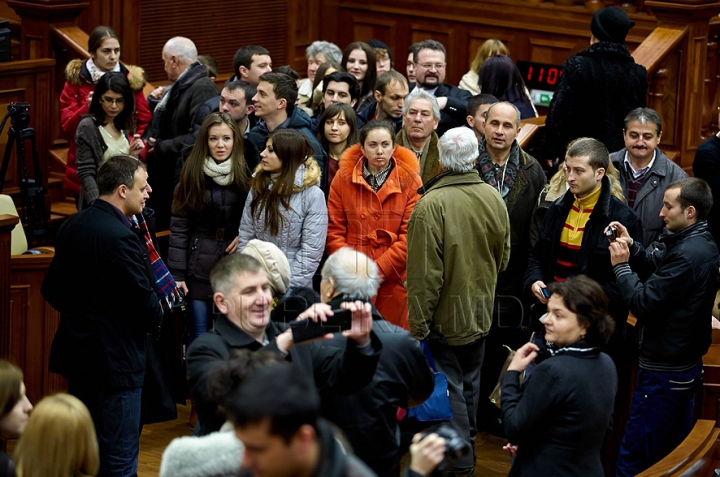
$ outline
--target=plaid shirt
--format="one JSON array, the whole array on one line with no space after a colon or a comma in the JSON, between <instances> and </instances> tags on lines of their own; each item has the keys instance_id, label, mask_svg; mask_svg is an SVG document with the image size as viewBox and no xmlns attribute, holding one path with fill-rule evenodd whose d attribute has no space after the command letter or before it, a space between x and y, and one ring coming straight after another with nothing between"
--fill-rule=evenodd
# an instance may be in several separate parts
<instances>
[{"instance_id":1,"label":"plaid shirt","mask_svg":"<svg viewBox=\"0 0 720 477\"><path fill-rule=\"evenodd\" d=\"M369 170L367 166L367 162L366 160L363 166L363 175L365 179L372 189L377 193L387 179L393 167L393 162L394 161L390 160L385 168L376 174L372 174Z\"/></svg>"}]
</instances>

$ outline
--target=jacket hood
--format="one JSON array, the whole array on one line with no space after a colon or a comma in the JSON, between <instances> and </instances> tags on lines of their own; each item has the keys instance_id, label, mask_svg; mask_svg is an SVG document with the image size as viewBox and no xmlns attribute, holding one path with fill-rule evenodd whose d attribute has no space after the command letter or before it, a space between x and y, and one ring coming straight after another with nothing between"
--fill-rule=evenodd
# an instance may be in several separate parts
<instances>
[{"instance_id":1,"label":"jacket hood","mask_svg":"<svg viewBox=\"0 0 720 477\"><path fill-rule=\"evenodd\" d=\"M309 156L304 163L299 166L295 174L294 183L294 192L299 192L309 187L320 184L321 170L315 159L311 156ZM262 164L258 164L253 173L253 177L257 174L263 172Z\"/></svg>"},{"instance_id":2,"label":"jacket hood","mask_svg":"<svg viewBox=\"0 0 720 477\"><path fill-rule=\"evenodd\" d=\"M403 146L397 145L392 157L395 161L398 173L403 184L407 181L414 181L419 174L420 170L420 166L419 161L413 152ZM353 172L357 167L363 167L361 162L365 157L358 143L343 151L339 164L339 172L345 181L352 182Z\"/></svg>"},{"instance_id":3,"label":"jacket hood","mask_svg":"<svg viewBox=\"0 0 720 477\"><path fill-rule=\"evenodd\" d=\"M305 128L310 129L312 123L311 118L301 109L296 106L287 121L287 126L283 126L289 128L300 129Z\"/></svg>"},{"instance_id":4,"label":"jacket hood","mask_svg":"<svg viewBox=\"0 0 720 477\"><path fill-rule=\"evenodd\" d=\"M86 60L74 59L69 62L65 69L66 79L69 83L75 86L79 86L84 83L93 84L86 67ZM127 77L132 90L135 92L141 91L146 83L144 69L138 66L130 65L125 65L120 62L120 69Z\"/></svg>"}]
</instances>

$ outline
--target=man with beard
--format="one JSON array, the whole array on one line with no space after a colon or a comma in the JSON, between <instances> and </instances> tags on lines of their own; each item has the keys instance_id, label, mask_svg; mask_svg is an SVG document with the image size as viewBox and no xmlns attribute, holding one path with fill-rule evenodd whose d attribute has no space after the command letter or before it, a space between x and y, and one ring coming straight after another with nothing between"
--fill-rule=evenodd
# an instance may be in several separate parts
<instances>
[{"instance_id":1,"label":"man with beard","mask_svg":"<svg viewBox=\"0 0 720 477\"><path fill-rule=\"evenodd\" d=\"M637 108L630 112L625 119L623 133L626 147L610 155L613 165L620 171L620 181L627 203L641 219L643 228L642 245L648 248L664 230L664 223L659 214L663 206L663 196L665 188L671 183L689 176L684 170L666 157L658 147L662 132L661 119L657 112L649 108Z\"/></svg>"}]
</instances>

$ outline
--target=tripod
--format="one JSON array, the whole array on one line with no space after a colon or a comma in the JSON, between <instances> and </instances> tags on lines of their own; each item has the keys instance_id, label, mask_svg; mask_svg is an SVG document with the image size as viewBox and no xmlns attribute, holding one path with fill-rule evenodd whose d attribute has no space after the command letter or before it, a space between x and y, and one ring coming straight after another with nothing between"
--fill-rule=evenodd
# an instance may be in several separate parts
<instances>
[{"instance_id":1,"label":"tripod","mask_svg":"<svg viewBox=\"0 0 720 477\"><path fill-rule=\"evenodd\" d=\"M31 107L29 103L9 103L8 112L0 124L0 134L4 128L7 119L11 118L11 125L8 131L8 141L0 168L0 194L4 188L6 175L14 145L17 145L18 172L22 213L22 223L29 226L30 236L27 240L34 245L43 243L48 235L48 221L45 202L45 189L42 184L40 166L34 128L29 127L30 118L29 111ZM29 178L25 152L25 140L30 140L35 178Z\"/></svg>"}]
</instances>

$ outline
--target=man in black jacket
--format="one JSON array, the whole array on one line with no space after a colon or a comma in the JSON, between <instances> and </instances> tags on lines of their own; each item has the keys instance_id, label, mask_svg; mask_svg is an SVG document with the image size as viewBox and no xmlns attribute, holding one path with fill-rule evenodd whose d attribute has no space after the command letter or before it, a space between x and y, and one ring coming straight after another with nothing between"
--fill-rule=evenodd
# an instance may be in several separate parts
<instances>
[{"instance_id":1,"label":"man in black jacket","mask_svg":"<svg viewBox=\"0 0 720 477\"><path fill-rule=\"evenodd\" d=\"M99 197L91 206L67 220L59 230L55 241L56 253L42 286L43 297L60 312L61 320L52 345L49 370L67 377L69 392L83 401L91 413L97 433L101 461L100 476L136 476L140 431L141 392L146 366L145 344L148 331L155 330L162 315L160 302L155 292L153 271L142 236L132 224L130 217L141 213L150 191L144 164L129 156L116 156L107 160L99 169L97 179Z\"/></svg>"},{"instance_id":2,"label":"man in black jacket","mask_svg":"<svg viewBox=\"0 0 720 477\"><path fill-rule=\"evenodd\" d=\"M277 363L256 370L243 381L238 391L225 402L224 406L234 426L236 436L244 445L240 477L295 477L302 476L325 477L375 477L374 473L343 445L343 435L329 422L320 417L321 401L311 377L295 364ZM352 414L356 409L345 409Z\"/></svg>"},{"instance_id":3,"label":"man in black jacket","mask_svg":"<svg viewBox=\"0 0 720 477\"><path fill-rule=\"evenodd\" d=\"M617 476L637 475L664 457L683 441L692 428L695 397L702 373L702 357L708 350L711 340L710 318L717 288L718 249L707 227L706 217L713 204L712 193L707 183L699 178L686 178L670 184L665 191L661 215L670 234L659 237L660 246L649 253L627 233L627 229L620 223L614 222L609 225L617 228L618 238L609 248L620 294L637 320L639 347L639 374L633 397L630 418L625 431L617 466Z\"/></svg>"},{"instance_id":4,"label":"man in black jacket","mask_svg":"<svg viewBox=\"0 0 720 477\"><path fill-rule=\"evenodd\" d=\"M398 407L403 408L419 405L431 395L434 387L433 373L419 344L406 330L386 322L373 306L373 319L372 328L382 344L383 348L374 377L368 385L352 395L323 395L322 414L343 430L356 454L361 459L380 477L399 475L400 453L400 437L396 413ZM327 260L322 271L321 300L336 309L349 297L369 302L376 295L379 284L378 267L368 256L345 246L333 254ZM326 345L342 348L345 344L343 339L337 338Z\"/></svg>"},{"instance_id":5,"label":"man in black jacket","mask_svg":"<svg viewBox=\"0 0 720 477\"><path fill-rule=\"evenodd\" d=\"M496 426L500 416L498 408L487 399L497 382L507 352L503 345L517 349L526 342L527 337L522 327L527 325L525 313L529 308L529 300L523 294L524 275L530 258L531 248L529 231L532 217L539 195L545 184L546 178L542 168L535 158L525 152L519 145L516 139L520 129L520 112L511 102L495 102L486 112L486 117L480 117L484 134L479 141L479 155L475 167L484 181L498 190L508 211L511 233L511 254L506 270L499 274L493 316L493 324L486 339L484 360L481 373L481 399L478 416L488 426Z\"/></svg>"},{"instance_id":6,"label":"man in black jacket","mask_svg":"<svg viewBox=\"0 0 720 477\"><path fill-rule=\"evenodd\" d=\"M353 312L353 328L342 333L345 346L341 348L324 346L311 342L295 345L291 331L276 323L270 321L270 307L272 299L268 278L262 264L250 255L235 254L224 258L215 266L210 277L214 295L214 303L220 313L213 330L202 335L193 342L187 352L187 368L188 380L197 405L198 421L194 431L194 435L203 435L219 430L224 420L216 414L217 403L210 398L207 382L212 371L223 364L233 350L246 349L253 351L264 349L280 354L313 375L317 386L321 392L354 393L370 382L375 372L382 345L372 330L371 308L369 304L348 303L344 305ZM298 318L321 319L333 313L328 305L317 304L301 314Z\"/></svg>"},{"instance_id":7,"label":"man in black jacket","mask_svg":"<svg viewBox=\"0 0 720 477\"><path fill-rule=\"evenodd\" d=\"M465 125L467 113L467 103L472 95L469 91L459 89L456 85L445 84L447 52L445 48L441 43L434 40L426 40L419 43L417 51L414 58L415 66L414 70L417 84L410 85L410 93L416 86L432 94L437 98L441 114L439 125L437 131L438 136L442 136L449 129Z\"/></svg>"},{"instance_id":8,"label":"man in black jacket","mask_svg":"<svg viewBox=\"0 0 720 477\"><path fill-rule=\"evenodd\" d=\"M609 259L608 242L604 232L610 222L617 221L626 224L631 237L642 238L642 227L639 218L628 206L612 195L610 182L605 173L610 161L608 152L603 144L593 138L581 138L572 143L565 156L565 171L569 189L565 194L550 206L542 222L525 277L525 286L543 306L548 301L542 293L550 281L561 281L570 276L585 275L597 281L603 288L609 299L609 311L616 322L615 335L622 336L628 316L627 304L621 299ZM536 326L540 323L534 320L530 327Z\"/></svg>"},{"instance_id":9,"label":"man in black jacket","mask_svg":"<svg viewBox=\"0 0 720 477\"><path fill-rule=\"evenodd\" d=\"M208 77L206 66L197 61L197 50L190 38L176 37L169 40L163 48L162 56L168 79L173 85L152 92L148 100L153 113L153 118L145 133L150 148L147 155L148 172L154 179L154 194L149 204L155 211L157 230L164 230L169 228L172 198L175 186L173 173L178 159L184 146L191 141L196 112L204 102L219 94L214 82Z\"/></svg>"}]
</instances>

